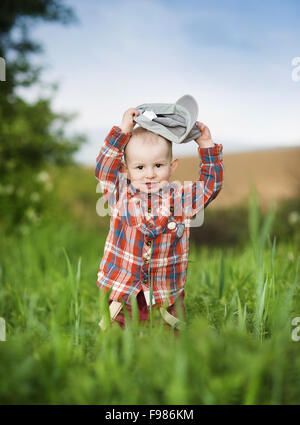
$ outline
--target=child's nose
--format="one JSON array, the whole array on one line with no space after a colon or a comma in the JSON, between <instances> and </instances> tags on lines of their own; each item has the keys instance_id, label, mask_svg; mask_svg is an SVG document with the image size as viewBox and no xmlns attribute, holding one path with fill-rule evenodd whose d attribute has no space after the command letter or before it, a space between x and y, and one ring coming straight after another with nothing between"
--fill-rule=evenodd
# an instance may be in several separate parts
<instances>
[{"instance_id":1,"label":"child's nose","mask_svg":"<svg viewBox=\"0 0 300 425\"><path fill-rule=\"evenodd\" d=\"M153 178L155 174L155 173L152 167L150 169L149 167L146 171L146 177L149 178Z\"/></svg>"}]
</instances>

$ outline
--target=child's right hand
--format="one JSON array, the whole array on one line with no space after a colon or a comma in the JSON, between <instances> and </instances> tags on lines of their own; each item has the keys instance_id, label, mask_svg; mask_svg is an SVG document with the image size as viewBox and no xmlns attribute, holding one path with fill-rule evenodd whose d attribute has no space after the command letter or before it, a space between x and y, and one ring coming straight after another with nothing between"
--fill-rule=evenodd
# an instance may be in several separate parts
<instances>
[{"instance_id":1,"label":"child's right hand","mask_svg":"<svg viewBox=\"0 0 300 425\"><path fill-rule=\"evenodd\" d=\"M121 125L120 127L122 132L125 133L131 133L136 123L133 119L134 116L138 116L139 115L139 111L135 108L128 108L130 109L126 110L123 116Z\"/></svg>"}]
</instances>

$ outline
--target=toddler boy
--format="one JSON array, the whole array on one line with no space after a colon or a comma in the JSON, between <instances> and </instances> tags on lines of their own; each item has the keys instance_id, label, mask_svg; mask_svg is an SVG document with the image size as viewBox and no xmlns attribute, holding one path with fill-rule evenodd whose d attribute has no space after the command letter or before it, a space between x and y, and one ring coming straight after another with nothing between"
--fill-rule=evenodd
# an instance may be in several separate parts
<instances>
[{"instance_id":1,"label":"toddler boy","mask_svg":"<svg viewBox=\"0 0 300 425\"><path fill-rule=\"evenodd\" d=\"M204 208L218 195L223 183L223 174L222 145L213 143L208 127L199 122L195 123L201 132L201 136L196 139L201 163L199 179L189 186L189 194L183 186L168 182L178 165L178 159L172 159L172 142L150 131L140 128L133 130L135 125L134 116L139 116L139 110L131 108L124 113L121 125L113 127L106 138L96 161L95 175L99 182L104 196L112 210L109 233L106 240L103 256L99 268L97 286L106 291L111 290L109 298L111 321L115 320L123 329L125 324L123 309L125 304L130 317L132 317L130 299L132 295L137 297L140 322L149 319L149 310L159 308L163 318L174 328L180 323L176 317L176 304L179 299L184 313L184 289L188 264L190 221L200 210ZM103 320L99 324L103 329L105 325Z\"/></svg>"}]
</instances>

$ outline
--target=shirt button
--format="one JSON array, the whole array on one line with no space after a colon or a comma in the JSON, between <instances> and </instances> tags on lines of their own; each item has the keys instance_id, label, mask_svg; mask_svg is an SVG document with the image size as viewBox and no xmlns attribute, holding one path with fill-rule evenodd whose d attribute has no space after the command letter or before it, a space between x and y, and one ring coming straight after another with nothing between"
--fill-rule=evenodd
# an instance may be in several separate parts
<instances>
[{"instance_id":1,"label":"shirt button","mask_svg":"<svg viewBox=\"0 0 300 425\"><path fill-rule=\"evenodd\" d=\"M149 239L146 243L147 246L151 246L152 245L152 241L150 240Z\"/></svg>"},{"instance_id":2,"label":"shirt button","mask_svg":"<svg viewBox=\"0 0 300 425\"><path fill-rule=\"evenodd\" d=\"M148 281L147 277L144 277L143 280L144 283L147 283Z\"/></svg>"},{"instance_id":3,"label":"shirt button","mask_svg":"<svg viewBox=\"0 0 300 425\"><path fill-rule=\"evenodd\" d=\"M177 225L175 221L172 221L167 224L168 229L173 230L177 227Z\"/></svg>"},{"instance_id":4,"label":"shirt button","mask_svg":"<svg viewBox=\"0 0 300 425\"><path fill-rule=\"evenodd\" d=\"M151 213L152 210L151 207L148 207L148 213Z\"/></svg>"},{"instance_id":5,"label":"shirt button","mask_svg":"<svg viewBox=\"0 0 300 425\"><path fill-rule=\"evenodd\" d=\"M174 212L174 207L172 206L170 206L170 212Z\"/></svg>"},{"instance_id":6,"label":"shirt button","mask_svg":"<svg viewBox=\"0 0 300 425\"><path fill-rule=\"evenodd\" d=\"M149 262L149 261L146 257L144 260L145 265L146 264L150 263Z\"/></svg>"},{"instance_id":7,"label":"shirt button","mask_svg":"<svg viewBox=\"0 0 300 425\"><path fill-rule=\"evenodd\" d=\"M148 199L151 199L151 193L148 193Z\"/></svg>"}]
</instances>

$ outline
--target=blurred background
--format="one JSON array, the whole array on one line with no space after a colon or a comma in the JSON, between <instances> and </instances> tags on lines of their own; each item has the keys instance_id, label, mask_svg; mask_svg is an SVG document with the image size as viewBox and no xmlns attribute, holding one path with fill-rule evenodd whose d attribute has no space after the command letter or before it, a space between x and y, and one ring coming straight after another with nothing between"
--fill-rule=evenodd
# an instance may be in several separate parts
<instances>
[{"instance_id":1,"label":"blurred background","mask_svg":"<svg viewBox=\"0 0 300 425\"><path fill-rule=\"evenodd\" d=\"M223 144L225 168L224 188L206 212L206 226L192 231L195 241L207 243L238 243L243 232L250 190L257 191L262 212L272 205L282 212L278 214L281 234L292 232L299 225L300 137L299 103L300 85L299 17L300 5L297 0L278 1L272 0L244 2L236 1L191 1L185 2L160 0L142 1L50 0L24 1L1 1L0 37L0 55L3 59L0 87L0 199L1 225L10 232L28 232L31 225L40 226L47 217L56 220L65 217L67 212L84 226L107 228L108 219L97 216L95 207L98 197L94 175L95 159L112 125L120 125L124 110L146 102L174 103L183 94L192 94L199 103L199 120L207 124L215 142ZM173 147L175 157L180 157L180 165L174 179L182 181L195 179L200 171L195 142Z\"/></svg>"}]
</instances>

